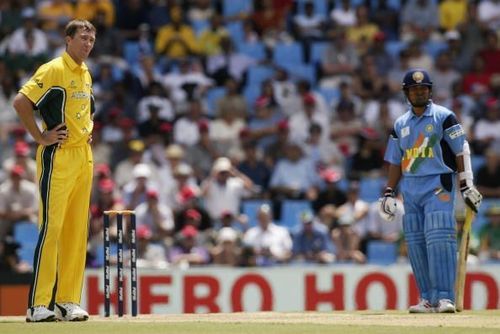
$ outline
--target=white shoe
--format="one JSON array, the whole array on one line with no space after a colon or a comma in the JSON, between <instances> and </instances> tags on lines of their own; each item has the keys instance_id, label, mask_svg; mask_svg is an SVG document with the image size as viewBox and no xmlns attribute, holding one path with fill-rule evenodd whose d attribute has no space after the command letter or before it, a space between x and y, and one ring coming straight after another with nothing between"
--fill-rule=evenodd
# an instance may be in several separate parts
<instances>
[{"instance_id":1,"label":"white shoe","mask_svg":"<svg viewBox=\"0 0 500 334\"><path fill-rule=\"evenodd\" d=\"M56 314L45 306L35 306L27 309L26 322L51 322L56 321Z\"/></svg>"},{"instance_id":2,"label":"white shoe","mask_svg":"<svg viewBox=\"0 0 500 334\"><path fill-rule=\"evenodd\" d=\"M433 307L429 301L425 299L421 299L419 303L415 305L410 306L409 309L409 313L434 313L435 311L434 307Z\"/></svg>"},{"instance_id":3,"label":"white shoe","mask_svg":"<svg viewBox=\"0 0 500 334\"><path fill-rule=\"evenodd\" d=\"M72 303L55 303L55 314L58 320L63 321L84 321L88 320L89 316L88 312L82 309L78 304Z\"/></svg>"},{"instance_id":4,"label":"white shoe","mask_svg":"<svg viewBox=\"0 0 500 334\"><path fill-rule=\"evenodd\" d=\"M437 307L436 310L439 313L454 313L456 312L456 308L454 304L451 300L447 299L440 299Z\"/></svg>"}]
</instances>

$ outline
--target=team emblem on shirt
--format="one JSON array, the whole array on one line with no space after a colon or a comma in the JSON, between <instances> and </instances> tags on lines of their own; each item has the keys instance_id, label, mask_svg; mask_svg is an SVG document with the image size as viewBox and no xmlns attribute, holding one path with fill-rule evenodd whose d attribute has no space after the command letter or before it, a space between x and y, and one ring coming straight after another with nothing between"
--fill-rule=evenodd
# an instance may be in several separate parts
<instances>
[{"instance_id":1,"label":"team emblem on shirt","mask_svg":"<svg viewBox=\"0 0 500 334\"><path fill-rule=\"evenodd\" d=\"M432 124L428 124L427 126L426 124L425 130L428 134L429 133L433 132L433 126Z\"/></svg>"},{"instance_id":2,"label":"team emblem on shirt","mask_svg":"<svg viewBox=\"0 0 500 334\"><path fill-rule=\"evenodd\" d=\"M421 83L422 82L424 78L424 74L422 72L418 71L417 71L415 72L414 72L412 76L413 80L417 83Z\"/></svg>"},{"instance_id":3,"label":"team emblem on shirt","mask_svg":"<svg viewBox=\"0 0 500 334\"><path fill-rule=\"evenodd\" d=\"M43 88L43 82L41 82L37 79L35 79L35 81L38 87L41 89Z\"/></svg>"}]
</instances>

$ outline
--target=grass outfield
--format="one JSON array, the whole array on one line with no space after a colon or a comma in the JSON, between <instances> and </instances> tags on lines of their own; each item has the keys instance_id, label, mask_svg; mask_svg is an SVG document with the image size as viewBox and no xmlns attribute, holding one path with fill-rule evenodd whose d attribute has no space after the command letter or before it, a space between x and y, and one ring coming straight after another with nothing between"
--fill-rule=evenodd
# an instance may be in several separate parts
<instances>
[{"instance_id":1,"label":"grass outfield","mask_svg":"<svg viewBox=\"0 0 500 334\"><path fill-rule=\"evenodd\" d=\"M469 311L456 314L439 314L411 315L401 311L373 312L368 311L358 312L322 312L288 313L270 312L256 313L206 314L167 315L142 315L136 318L126 317L120 319L115 316L108 319L100 317L92 317L88 322L78 323L25 323L23 317L0 317L0 334L19 333L23 334L38 333L64 334L83 333L108 333L131 334L160 333L191 334L255 334L259 333L272 334L292 333L301 334L324 333L380 334L396 333L409 334L454 334L458 333L475 334L500 334L500 310L493 311Z\"/></svg>"}]
</instances>

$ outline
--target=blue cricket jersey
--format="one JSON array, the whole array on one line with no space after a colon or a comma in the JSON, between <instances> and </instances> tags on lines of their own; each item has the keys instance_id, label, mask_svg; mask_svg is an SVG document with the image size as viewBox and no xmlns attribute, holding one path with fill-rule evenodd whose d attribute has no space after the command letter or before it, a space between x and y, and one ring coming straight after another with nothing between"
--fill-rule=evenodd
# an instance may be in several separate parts
<instances>
[{"instance_id":1,"label":"blue cricket jersey","mask_svg":"<svg viewBox=\"0 0 500 334\"><path fill-rule=\"evenodd\" d=\"M403 115L398 118L395 122L393 130L389 138L384 158L389 163L401 166L403 176L425 176L456 172L456 162L455 158L458 153L462 152L465 139L465 134L463 128L458 122L453 112L444 107L430 102L421 117L416 116L411 108Z\"/></svg>"}]
</instances>

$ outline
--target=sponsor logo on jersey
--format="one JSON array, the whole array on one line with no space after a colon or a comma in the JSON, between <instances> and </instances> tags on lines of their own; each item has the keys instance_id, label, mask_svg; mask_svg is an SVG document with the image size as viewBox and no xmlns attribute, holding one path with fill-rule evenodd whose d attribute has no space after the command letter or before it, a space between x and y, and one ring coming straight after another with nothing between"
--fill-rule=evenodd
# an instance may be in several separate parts
<instances>
[{"instance_id":1,"label":"sponsor logo on jersey","mask_svg":"<svg viewBox=\"0 0 500 334\"><path fill-rule=\"evenodd\" d=\"M88 99L90 98L90 94L86 92L82 91L72 92L71 98L76 99Z\"/></svg>"},{"instance_id":2,"label":"sponsor logo on jersey","mask_svg":"<svg viewBox=\"0 0 500 334\"><path fill-rule=\"evenodd\" d=\"M401 129L401 137L403 138L409 135L410 133L410 127L408 126Z\"/></svg>"}]
</instances>

